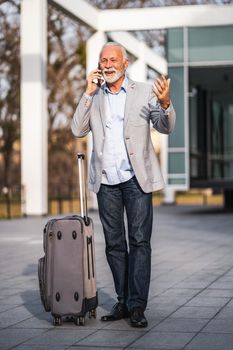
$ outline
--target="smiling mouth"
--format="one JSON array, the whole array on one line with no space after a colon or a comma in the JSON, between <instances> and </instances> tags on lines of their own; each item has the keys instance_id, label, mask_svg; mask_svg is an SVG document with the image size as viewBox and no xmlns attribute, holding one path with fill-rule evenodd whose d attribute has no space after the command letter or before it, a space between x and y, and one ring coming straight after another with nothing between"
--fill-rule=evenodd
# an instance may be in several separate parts
<instances>
[{"instance_id":1,"label":"smiling mouth","mask_svg":"<svg viewBox=\"0 0 233 350\"><path fill-rule=\"evenodd\" d=\"M108 71L106 72L105 70L104 74L108 75L112 75L116 73L115 71Z\"/></svg>"}]
</instances>

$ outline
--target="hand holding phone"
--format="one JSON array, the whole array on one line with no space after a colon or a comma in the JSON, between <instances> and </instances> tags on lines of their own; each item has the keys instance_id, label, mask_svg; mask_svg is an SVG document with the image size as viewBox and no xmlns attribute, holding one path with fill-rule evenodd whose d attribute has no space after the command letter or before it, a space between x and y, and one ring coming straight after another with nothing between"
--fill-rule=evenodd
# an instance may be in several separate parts
<instances>
[{"instance_id":1,"label":"hand holding phone","mask_svg":"<svg viewBox=\"0 0 233 350\"><path fill-rule=\"evenodd\" d=\"M98 79L98 82L97 84L100 88L103 82L103 79ZM102 72L100 65L100 62L98 65L98 70L101 70L101 74L103 77Z\"/></svg>"},{"instance_id":2,"label":"hand holding phone","mask_svg":"<svg viewBox=\"0 0 233 350\"><path fill-rule=\"evenodd\" d=\"M95 69L88 74L87 79L86 93L90 96L91 96L94 94L98 87L100 87L103 82L103 80L102 76L101 71L99 68Z\"/></svg>"}]
</instances>

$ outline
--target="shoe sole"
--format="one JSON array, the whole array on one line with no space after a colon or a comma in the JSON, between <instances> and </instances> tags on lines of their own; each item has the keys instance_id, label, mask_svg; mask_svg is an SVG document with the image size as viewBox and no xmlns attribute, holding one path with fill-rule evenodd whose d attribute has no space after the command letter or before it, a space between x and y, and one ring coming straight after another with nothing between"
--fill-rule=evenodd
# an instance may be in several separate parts
<instances>
[{"instance_id":1,"label":"shoe sole","mask_svg":"<svg viewBox=\"0 0 233 350\"><path fill-rule=\"evenodd\" d=\"M144 324L140 323L131 323L130 321L130 325L135 328L146 328L148 325L148 323Z\"/></svg>"},{"instance_id":2,"label":"shoe sole","mask_svg":"<svg viewBox=\"0 0 233 350\"><path fill-rule=\"evenodd\" d=\"M123 319L129 318L131 316L126 316L128 315L118 318L112 318L107 316L103 316L101 317L101 321L106 322L117 321Z\"/></svg>"}]
</instances>

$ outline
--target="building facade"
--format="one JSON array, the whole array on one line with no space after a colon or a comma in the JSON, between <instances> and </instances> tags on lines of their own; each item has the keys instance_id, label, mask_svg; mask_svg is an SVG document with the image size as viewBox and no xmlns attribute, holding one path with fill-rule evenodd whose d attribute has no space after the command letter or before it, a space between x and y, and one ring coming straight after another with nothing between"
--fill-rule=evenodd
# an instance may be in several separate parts
<instances>
[{"instance_id":1,"label":"building facade","mask_svg":"<svg viewBox=\"0 0 233 350\"><path fill-rule=\"evenodd\" d=\"M228 203L233 207L232 142L231 134L232 126L232 105L233 29L233 5L195 5L102 10L97 9L85 0L74 1L60 0L22 0L21 7L21 135L21 177L25 201L24 210L26 215L39 215L48 213L48 144L47 140L48 116L46 85L47 50L47 1L70 15L93 28L94 33L86 42L87 59L86 64L87 72L97 66L99 50L109 37L127 47L127 51L136 58L131 67L130 76L137 81L146 81L148 67L161 74L169 74L172 79L172 96L177 114L177 122L175 131L169 138L161 136L161 152L160 156L162 168L167 183L164 199L166 203L173 202L176 190L187 190L193 187L213 187L223 188ZM129 32L134 31L167 29L167 61L159 56L143 42L138 40ZM89 140L87 154L91 148L91 140Z\"/></svg>"},{"instance_id":2,"label":"building facade","mask_svg":"<svg viewBox=\"0 0 233 350\"><path fill-rule=\"evenodd\" d=\"M207 188L222 189L224 193L226 206L233 205L233 74L233 26L209 26L207 27L192 27L168 29L167 42L167 54L169 75L172 80L171 94L177 115L176 129L168 139L168 157L167 180L169 190L173 193L178 190L187 190L191 188Z\"/></svg>"}]
</instances>

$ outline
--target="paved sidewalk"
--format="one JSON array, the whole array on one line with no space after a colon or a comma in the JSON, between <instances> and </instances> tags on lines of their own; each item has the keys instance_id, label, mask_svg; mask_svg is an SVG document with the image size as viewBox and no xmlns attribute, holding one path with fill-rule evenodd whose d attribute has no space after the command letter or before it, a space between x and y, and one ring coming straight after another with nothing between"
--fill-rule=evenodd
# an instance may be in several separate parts
<instances>
[{"instance_id":1,"label":"paved sidewalk","mask_svg":"<svg viewBox=\"0 0 233 350\"><path fill-rule=\"evenodd\" d=\"M47 218L29 218L0 222L0 350L12 349L23 350L56 350L71 349L75 350L112 349L150 349L165 350L169 349L202 350L233 350L233 214L223 213L220 208L200 207L163 206L154 208L154 229L152 243L153 252L152 261L152 277L149 302L146 312L149 324L148 328L139 330L131 328L125 320L105 324L99 321L100 316L110 309L114 302L115 295L112 286L112 278L105 259L103 235L97 214L93 213L95 232L99 302L97 319L86 319L86 325L77 327L72 323L65 321L61 327L54 327L49 313L44 312L39 298L37 274L37 259L43 255L42 246L42 230Z\"/></svg>"}]
</instances>

